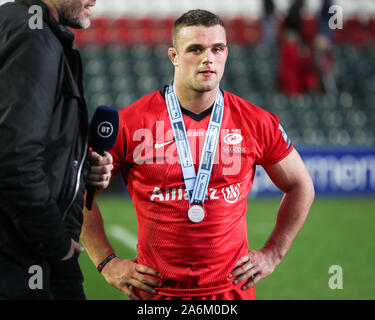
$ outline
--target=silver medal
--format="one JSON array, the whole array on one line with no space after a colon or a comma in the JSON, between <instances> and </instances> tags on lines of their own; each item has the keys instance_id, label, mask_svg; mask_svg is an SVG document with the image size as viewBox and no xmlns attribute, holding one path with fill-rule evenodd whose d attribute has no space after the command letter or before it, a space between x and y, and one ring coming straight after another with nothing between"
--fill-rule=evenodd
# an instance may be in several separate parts
<instances>
[{"instance_id":1,"label":"silver medal","mask_svg":"<svg viewBox=\"0 0 375 320\"><path fill-rule=\"evenodd\" d=\"M175 140L185 185L188 196L189 204L193 204L188 211L188 216L192 223L199 223L205 219L205 212L203 205L207 192L214 161L213 161L219 141L220 132L222 124L224 111L224 97L223 93L219 88L208 126L197 174L195 170L187 134L185 125L175 88L174 82L172 81L166 92L166 101L169 117Z\"/></svg>"},{"instance_id":2,"label":"silver medal","mask_svg":"<svg viewBox=\"0 0 375 320\"><path fill-rule=\"evenodd\" d=\"M205 212L203 207L199 205L194 205L190 207L188 211L188 216L190 220L194 223L199 223L203 220L205 216Z\"/></svg>"}]
</instances>

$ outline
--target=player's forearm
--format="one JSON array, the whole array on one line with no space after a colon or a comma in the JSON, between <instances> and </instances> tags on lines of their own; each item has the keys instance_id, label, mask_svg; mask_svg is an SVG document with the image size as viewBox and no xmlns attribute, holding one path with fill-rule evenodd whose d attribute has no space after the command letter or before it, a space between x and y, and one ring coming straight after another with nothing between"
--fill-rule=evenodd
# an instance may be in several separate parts
<instances>
[{"instance_id":1,"label":"player's forearm","mask_svg":"<svg viewBox=\"0 0 375 320\"><path fill-rule=\"evenodd\" d=\"M309 182L305 182L300 185L297 185L284 194L278 213L275 227L270 237L264 247L272 250L274 254L277 264L281 261L288 251L298 233L301 229L305 222L314 198L314 190L313 185Z\"/></svg>"},{"instance_id":2,"label":"player's forearm","mask_svg":"<svg viewBox=\"0 0 375 320\"><path fill-rule=\"evenodd\" d=\"M88 211L85 207L83 212L84 214L84 220L81 234L80 239L88 254L91 259L96 266L100 264L107 256L114 252L111 246L106 237L104 229L102 217L96 202L95 199L92 207L92 211Z\"/></svg>"}]
</instances>

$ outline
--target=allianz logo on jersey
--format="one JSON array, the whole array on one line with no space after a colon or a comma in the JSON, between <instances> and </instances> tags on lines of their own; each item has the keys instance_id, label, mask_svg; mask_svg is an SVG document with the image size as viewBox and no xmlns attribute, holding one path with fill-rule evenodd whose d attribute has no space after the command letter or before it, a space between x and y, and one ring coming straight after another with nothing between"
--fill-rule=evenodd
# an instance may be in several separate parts
<instances>
[{"instance_id":1,"label":"allianz logo on jersey","mask_svg":"<svg viewBox=\"0 0 375 320\"><path fill-rule=\"evenodd\" d=\"M195 137L194 136L202 137L206 135L206 130L191 130L191 129L187 131L187 136Z\"/></svg>"},{"instance_id":2,"label":"allianz logo on jersey","mask_svg":"<svg viewBox=\"0 0 375 320\"><path fill-rule=\"evenodd\" d=\"M166 189L160 189L159 187L155 187L150 197L150 201L155 202L176 201L180 201L184 200L188 201L188 197L186 189L182 187ZM240 183L236 183L220 189L220 190L213 188L209 188L205 200L219 200L221 195L227 203L233 204L237 202L239 198L240 194Z\"/></svg>"},{"instance_id":3,"label":"allianz logo on jersey","mask_svg":"<svg viewBox=\"0 0 375 320\"><path fill-rule=\"evenodd\" d=\"M240 132L240 129L222 129L222 135L224 135L222 140L227 144L231 145L235 145L240 144L243 139L243 138ZM206 135L206 130L198 129L200 130L190 129L187 132L187 136L190 137L205 137Z\"/></svg>"}]
</instances>

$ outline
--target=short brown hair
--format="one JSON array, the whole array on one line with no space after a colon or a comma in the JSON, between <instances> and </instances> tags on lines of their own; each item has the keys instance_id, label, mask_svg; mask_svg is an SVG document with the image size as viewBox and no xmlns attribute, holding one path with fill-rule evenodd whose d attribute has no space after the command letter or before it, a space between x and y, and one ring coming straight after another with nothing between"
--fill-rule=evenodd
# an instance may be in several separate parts
<instances>
[{"instance_id":1,"label":"short brown hair","mask_svg":"<svg viewBox=\"0 0 375 320\"><path fill-rule=\"evenodd\" d=\"M197 9L191 10L185 13L175 21L173 26L172 33L172 44L175 49L176 46L177 35L180 29L184 27L193 26L201 26L210 27L220 25L225 29L224 22L216 15L206 10Z\"/></svg>"}]
</instances>

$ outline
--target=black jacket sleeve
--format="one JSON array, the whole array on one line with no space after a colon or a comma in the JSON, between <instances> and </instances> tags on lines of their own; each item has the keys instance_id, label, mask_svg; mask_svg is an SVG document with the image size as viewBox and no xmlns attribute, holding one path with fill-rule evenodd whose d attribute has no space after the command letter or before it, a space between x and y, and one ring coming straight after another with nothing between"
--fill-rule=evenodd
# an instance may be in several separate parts
<instances>
[{"instance_id":1,"label":"black jacket sleeve","mask_svg":"<svg viewBox=\"0 0 375 320\"><path fill-rule=\"evenodd\" d=\"M0 37L1 44L0 49L0 206L2 214L7 214L24 240L33 245L40 254L49 258L59 259L66 255L70 247L71 238L64 226L61 213L54 199L52 199L44 167L52 164L46 164L44 157L47 136L54 105L58 75L58 68L62 58L63 51L57 48L45 34L43 30L27 30L17 31L7 37Z\"/></svg>"}]
</instances>

